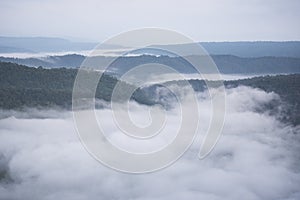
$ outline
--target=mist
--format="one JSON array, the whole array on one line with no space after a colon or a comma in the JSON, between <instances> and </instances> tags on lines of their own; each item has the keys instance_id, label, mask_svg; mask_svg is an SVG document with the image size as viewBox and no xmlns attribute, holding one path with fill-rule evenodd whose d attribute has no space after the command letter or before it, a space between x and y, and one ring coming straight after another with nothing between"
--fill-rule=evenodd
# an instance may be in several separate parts
<instances>
[{"instance_id":1,"label":"mist","mask_svg":"<svg viewBox=\"0 0 300 200\"><path fill-rule=\"evenodd\" d=\"M0 123L0 199L43 199L47 200L62 199L148 199L205 199L209 200L238 199L300 199L300 134L300 127L296 127L280 122L280 112L273 114L267 110L259 109L269 102L279 100L279 95L248 87L238 87L227 90L226 116L222 136L213 150L205 159L199 160L197 155L211 117L211 110L209 96L206 92L198 93L200 116L199 135L189 150L174 164L157 172L135 175L118 172L104 166L94 159L85 149L81 143L75 129L71 111L28 109L24 112L12 111L8 113L1 112L2 116ZM110 116L111 112L109 108L100 109L96 111L98 119L104 124L107 135L113 142L128 150L150 151L163 146L172 139L179 121L178 111L176 107L167 112L167 122L163 135L142 143L138 143L123 136L114 124ZM141 125L146 125L151 121L148 114L149 107L130 102L130 109L132 120Z\"/></svg>"}]
</instances>

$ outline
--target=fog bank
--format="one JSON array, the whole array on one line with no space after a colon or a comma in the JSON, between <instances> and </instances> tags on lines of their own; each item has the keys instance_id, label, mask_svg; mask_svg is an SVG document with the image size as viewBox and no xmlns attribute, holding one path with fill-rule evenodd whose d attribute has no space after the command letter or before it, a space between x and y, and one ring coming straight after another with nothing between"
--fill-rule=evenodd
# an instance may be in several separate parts
<instances>
[{"instance_id":1,"label":"fog bank","mask_svg":"<svg viewBox=\"0 0 300 200\"><path fill-rule=\"evenodd\" d=\"M117 172L100 164L89 155L81 144L75 130L71 112L65 111L36 111L29 110L25 113L14 113L15 117L8 117L0 120L0 199L19 199L44 200L68 199L72 200L95 199L205 199L209 200L238 199L300 199L300 193L300 134L300 127L294 127L283 124L277 120L278 117L269 115L269 112L258 112L259 108L271 101L278 98L278 95L247 87L240 87L227 90L227 112L222 136L210 155L203 160L199 160L197 156L203 136L208 127L211 114L208 94L202 93L197 94L201 111L199 131L200 136L182 158L166 169L153 173L138 175L134 175ZM168 112L169 125L165 126L168 137L162 137L141 145L131 143L126 138L122 138L109 116L111 111L107 109L97 110L97 116L108 116L101 118L109 137L124 148L156 148L172 138L178 122L177 112L173 110ZM132 118L143 123L148 120L145 114L147 107L131 103ZM38 116L38 112L45 113Z\"/></svg>"}]
</instances>

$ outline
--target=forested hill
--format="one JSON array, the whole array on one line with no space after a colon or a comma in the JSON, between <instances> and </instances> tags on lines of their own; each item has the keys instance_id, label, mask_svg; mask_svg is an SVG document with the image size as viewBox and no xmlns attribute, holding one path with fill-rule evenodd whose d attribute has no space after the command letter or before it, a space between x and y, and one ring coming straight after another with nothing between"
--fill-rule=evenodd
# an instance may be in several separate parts
<instances>
[{"instance_id":1,"label":"forested hill","mask_svg":"<svg viewBox=\"0 0 300 200\"><path fill-rule=\"evenodd\" d=\"M58 68L54 69L34 68L11 63L0 62L0 109L6 110L9 109L21 109L27 107L51 107L55 106L62 107L69 109L71 105L73 84L77 73L77 69ZM294 74L290 75L267 76L241 80L229 81L225 81L224 83L226 87L235 87L242 85L259 88L268 92L272 91L280 95L282 102L285 102L288 106L288 110L287 110L290 122L294 124L300 124L300 105L299 101L300 97L300 74ZM103 84L101 88L98 87L96 93L96 98L108 101L110 100L112 91L118 80L112 76L104 75L100 81ZM133 96L134 100L142 104L152 105L163 103L153 99L160 99L158 98L153 98L153 94L151 92L151 88L160 87L157 85L149 86L151 87L138 89ZM205 89L205 82L201 80L190 80L191 85L194 87L195 91L201 91ZM173 81L168 84L176 84L180 86L180 81ZM131 87L133 86L123 82L120 83L123 84L127 87Z\"/></svg>"},{"instance_id":2,"label":"forested hill","mask_svg":"<svg viewBox=\"0 0 300 200\"><path fill-rule=\"evenodd\" d=\"M25 107L47 107L56 106L70 108L72 97L72 91L75 78L77 73L77 69L56 68L54 69L45 69L41 67L37 68L29 67L12 63L0 62L0 109L19 109ZM107 101L110 100L111 94L114 87L118 80L110 75L102 75L100 82L103 84L101 88L97 88L96 94L96 98L102 99ZM131 87L130 85L122 82L127 87Z\"/></svg>"}]
</instances>

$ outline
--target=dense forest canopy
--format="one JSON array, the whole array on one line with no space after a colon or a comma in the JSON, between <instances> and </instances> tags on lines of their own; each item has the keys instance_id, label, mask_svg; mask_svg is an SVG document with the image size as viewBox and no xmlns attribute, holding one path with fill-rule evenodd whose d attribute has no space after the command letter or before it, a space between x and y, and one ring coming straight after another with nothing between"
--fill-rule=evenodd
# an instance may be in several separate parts
<instances>
[{"instance_id":1,"label":"dense forest canopy","mask_svg":"<svg viewBox=\"0 0 300 200\"><path fill-rule=\"evenodd\" d=\"M61 107L69 109L72 102L72 91L75 78L77 73L77 69L58 68L50 69L29 67L12 63L0 62L0 109L6 110L9 109L20 109L28 107ZM281 99L286 105L286 119L295 124L300 124L300 107L299 103L300 95L300 74L293 74L289 75L266 76L240 80L226 81L224 83L227 88L243 85L261 89L267 92L274 92L280 95ZM137 89L131 98L139 103L148 105L163 104L154 96L158 94L152 92L161 85L153 85ZM102 100L109 101L114 87L119 80L105 73L100 79L101 87L97 87L96 98ZM206 89L204 80L188 80L195 91L202 91ZM166 84L175 84L180 86L180 81L171 81ZM124 82L120 83L129 88L134 86ZM276 108L276 104L268 106L270 110Z\"/></svg>"}]
</instances>

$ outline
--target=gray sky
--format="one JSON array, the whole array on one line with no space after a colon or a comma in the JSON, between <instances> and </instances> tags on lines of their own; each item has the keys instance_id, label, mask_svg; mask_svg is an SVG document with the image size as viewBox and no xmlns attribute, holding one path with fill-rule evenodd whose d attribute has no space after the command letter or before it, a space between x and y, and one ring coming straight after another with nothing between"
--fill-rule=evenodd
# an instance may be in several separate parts
<instances>
[{"instance_id":1,"label":"gray sky","mask_svg":"<svg viewBox=\"0 0 300 200\"><path fill-rule=\"evenodd\" d=\"M114 0L85 0L83 1L74 0L0 0L0 35L9 36L50 36L72 38L79 38L97 41L101 41L121 32L136 28L149 27L158 27L171 29L187 35L198 41L230 41L253 40L300 40L299 16L300 18L300 0L294 0L187 0Z\"/></svg>"}]
</instances>

